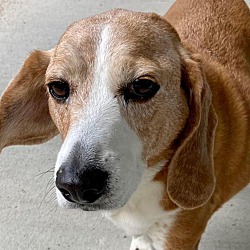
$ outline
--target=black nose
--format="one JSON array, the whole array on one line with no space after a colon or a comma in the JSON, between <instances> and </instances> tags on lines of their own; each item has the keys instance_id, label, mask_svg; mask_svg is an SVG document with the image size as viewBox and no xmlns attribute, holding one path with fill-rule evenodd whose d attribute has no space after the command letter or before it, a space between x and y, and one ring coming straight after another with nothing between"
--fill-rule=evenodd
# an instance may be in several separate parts
<instances>
[{"instance_id":1,"label":"black nose","mask_svg":"<svg viewBox=\"0 0 250 250\"><path fill-rule=\"evenodd\" d=\"M78 171L80 170L74 170L74 167L70 166L61 166L57 173L56 181L56 185L62 194L68 201L77 203L81 204L88 203L92 203L98 199L105 191L108 177L108 173L104 171L99 169L95 169L95 167L88 167L84 170Z\"/></svg>"}]
</instances>

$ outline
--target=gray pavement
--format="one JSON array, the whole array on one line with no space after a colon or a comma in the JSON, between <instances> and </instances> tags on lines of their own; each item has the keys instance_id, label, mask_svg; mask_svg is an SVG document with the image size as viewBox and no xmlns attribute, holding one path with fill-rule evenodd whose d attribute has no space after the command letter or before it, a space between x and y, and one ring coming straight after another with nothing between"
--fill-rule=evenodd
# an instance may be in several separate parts
<instances>
[{"instance_id":1,"label":"gray pavement","mask_svg":"<svg viewBox=\"0 0 250 250\"><path fill-rule=\"evenodd\" d=\"M46 250L72 249L77 250L107 250L128 250L131 239L114 226L99 213L87 212L75 210L64 210L57 207L52 179L53 171L37 176L53 167L61 143L60 138L56 138L46 144L34 146L16 146L5 149L0 156L0 249L9 250L27 250L31 249ZM51 49L56 43L69 24L76 20L114 8L123 8L144 11L154 11L162 15L170 7L173 1L163 0L137 0L129 1L115 0L111 1L105 0L42 0L0 0L0 94L19 69L24 59L32 49ZM210 250L214 249L229 250L238 249L245 250L250 249L250 188L248 187L231 200L218 212L214 216L210 222L202 240L200 249Z\"/></svg>"}]
</instances>

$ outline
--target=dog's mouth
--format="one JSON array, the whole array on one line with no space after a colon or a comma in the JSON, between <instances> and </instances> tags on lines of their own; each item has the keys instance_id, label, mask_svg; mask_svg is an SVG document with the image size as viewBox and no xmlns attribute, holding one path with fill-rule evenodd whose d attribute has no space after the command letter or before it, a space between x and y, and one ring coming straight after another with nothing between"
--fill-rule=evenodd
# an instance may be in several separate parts
<instances>
[{"instance_id":1,"label":"dog's mouth","mask_svg":"<svg viewBox=\"0 0 250 250\"><path fill-rule=\"evenodd\" d=\"M122 205L118 207L111 204L79 204L71 203L68 208L71 209L80 209L86 211L92 211L109 210L113 210L121 208L124 206L125 206L126 203L125 203Z\"/></svg>"},{"instance_id":2,"label":"dog's mouth","mask_svg":"<svg viewBox=\"0 0 250 250\"><path fill-rule=\"evenodd\" d=\"M57 188L57 198L59 206L69 209L80 209L86 211L91 211L110 210L119 209L125 205L129 199L127 196L129 196L123 194L119 199L117 198L109 192L106 191L106 193L93 203L82 203L70 201L66 199L65 198L59 190Z\"/></svg>"}]
</instances>

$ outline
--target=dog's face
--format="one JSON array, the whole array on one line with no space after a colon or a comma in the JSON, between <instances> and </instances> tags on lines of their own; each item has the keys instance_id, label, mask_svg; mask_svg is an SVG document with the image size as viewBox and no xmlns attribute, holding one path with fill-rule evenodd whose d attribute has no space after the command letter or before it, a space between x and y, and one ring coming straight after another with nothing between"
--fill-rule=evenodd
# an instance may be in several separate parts
<instances>
[{"instance_id":1,"label":"dog's face","mask_svg":"<svg viewBox=\"0 0 250 250\"><path fill-rule=\"evenodd\" d=\"M72 25L62 37L54 52L46 74L46 81L49 91L49 109L54 122L62 135L64 142L58 157L55 175L58 192L59 203L70 205L65 199L80 204L82 208L88 210L117 208L123 206L128 200L139 184L143 173L150 163L154 164L162 160L167 160L165 152L184 126L188 115L187 102L180 84L181 72L179 55L169 32L168 27L164 27L165 22L155 15L149 14L139 14L123 11L115 11L78 22Z\"/></svg>"},{"instance_id":2,"label":"dog's face","mask_svg":"<svg viewBox=\"0 0 250 250\"><path fill-rule=\"evenodd\" d=\"M71 25L62 37L55 49L47 52L34 51L26 61L18 75L10 84L0 100L0 149L8 145L40 143L54 137L59 131L63 139L63 144L56 163L55 178L59 203L66 207L79 207L85 210L113 209L122 207L136 190L148 168L153 168L163 161L164 169L163 178L158 178L166 187L167 194L178 205L185 208L193 208L204 204L214 191L214 180L212 158L213 139L216 120L212 108L209 88L204 78L199 61L195 61L183 47L175 30L167 21L155 14L138 13L122 10L116 10L82 20Z\"/></svg>"}]
</instances>

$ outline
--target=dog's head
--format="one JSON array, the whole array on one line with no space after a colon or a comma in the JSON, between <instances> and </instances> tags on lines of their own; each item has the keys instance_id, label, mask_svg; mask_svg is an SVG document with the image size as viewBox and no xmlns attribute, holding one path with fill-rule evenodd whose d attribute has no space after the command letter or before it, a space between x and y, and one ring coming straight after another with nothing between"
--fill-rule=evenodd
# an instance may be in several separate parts
<instances>
[{"instance_id":1,"label":"dog's head","mask_svg":"<svg viewBox=\"0 0 250 250\"><path fill-rule=\"evenodd\" d=\"M164 182L169 196L179 207L192 208L200 206L208 200L212 193L215 185L212 155L214 132L216 121L211 104L211 95L199 62L182 46L177 33L167 21L155 14L138 13L122 10L115 10L76 22L70 26L53 50L45 52L35 51L28 57L19 73L10 84L2 96L0 104L0 147L16 144L29 144L47 141L59 132L64 140L57 159L55 175L59 204L70 207L80 207L86 210L111 209L123 206L129 199L139 184L142 176L147 168L153 168L160 162L165 161L164 168L168 168L168 175Z\"/></svg>"}]
</instances>

